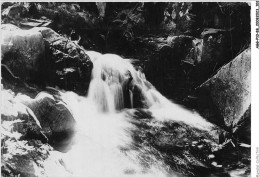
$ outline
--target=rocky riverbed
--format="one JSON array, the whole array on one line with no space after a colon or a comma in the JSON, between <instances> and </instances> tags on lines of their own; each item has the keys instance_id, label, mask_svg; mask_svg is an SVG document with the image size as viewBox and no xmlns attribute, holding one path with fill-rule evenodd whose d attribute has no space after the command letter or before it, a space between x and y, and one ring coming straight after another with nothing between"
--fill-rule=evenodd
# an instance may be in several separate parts
<instances>
[{"instance_id":1,"label":"rocky riverbed","mask_svg":"<svg viewBox=\"0 0 260 178\"><path fill-rule=\"evenodd\" d=\"M77 2L73 3L51 2L6 2L1 4L1 30L2 34L1 51L1 176L23 176L27 177L42 176L118 176L123 175L146 176L250 176L251 152L251 59L250 36L250 3L220 2L203 3L199 2L151 2L113 3Z\"/></svg>"}]
</instances>

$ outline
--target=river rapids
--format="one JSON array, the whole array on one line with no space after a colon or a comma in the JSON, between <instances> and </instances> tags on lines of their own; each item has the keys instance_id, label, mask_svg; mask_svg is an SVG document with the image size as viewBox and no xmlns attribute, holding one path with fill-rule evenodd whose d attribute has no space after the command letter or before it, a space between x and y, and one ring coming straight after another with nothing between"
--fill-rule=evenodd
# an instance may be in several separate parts
<instances>
[{"instance_id":1,"label":"river rapids","mask_svg":"<svg viewBox=\"0 0 260 178\"><path fill-rule=\"evenodd\" d=\"M126 59L114 54L102 54L92 51L86 52L90 57L94 65L92 72L92 77L88 93L86 97L80 96L72 92L61 92L61 98L67 105L76 120L76 132L67 152L63 153L55 151L52 152L48 162L46 160L46 174L52 176L127 176L131 175L138 176L180 176L181 174L173 170L160 156L161 152L151 147L145 147L138 143L136 139L144 128L140 127L139 120L152 118L153 122L149 121L148 125L152 127L160 127L160 124L170 121L175 121L206 132L211 132L213 125L206 121L201 116L178 105L169 100L159 93L151 83L147 81L144 74L140 69L133 66L130 59ZM53 171L52 164L53 160L59 161L66 168L65 172L56 168ZM141 112L138 117L135 114Z\"/></svg>"}]
</instances>

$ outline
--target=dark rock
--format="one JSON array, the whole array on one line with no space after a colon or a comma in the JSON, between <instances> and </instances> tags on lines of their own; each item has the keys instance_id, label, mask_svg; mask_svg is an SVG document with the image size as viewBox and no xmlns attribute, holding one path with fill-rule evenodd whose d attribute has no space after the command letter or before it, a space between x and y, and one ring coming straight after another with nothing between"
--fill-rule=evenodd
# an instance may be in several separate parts
<instances>
[{"instance_id":1,"label":"dark rock","mask_svg":"<svg viewBox=\"0 0 260 178\"><path fill-rule=\"evenodd\" d=\"M182 57L182 61L181 65L185 74L186 78L185 82L189 83L186 86L189 91L187 94L191 93L194 89L196 87L209 78L223 65L230 61L232 58L232 52L231 50L233 45L230 36L230 32L225 30L217 29L205 29L201 35L201 39L197 38L193 38L193 39L189 48L185 47L181 49L186 49L183 54L187 56Z\"/></svg>"},{"instance_id":2,"label":"dark rock","mask_svg":"<svg viewBox=\"0 0 260 178\"><path fill-rule=\"evenodd\" d=\"M35 97L37 98L27 101L23 101L25 105L27 105L33 112L38 119L42 127L42 132L48 137L50 141L49 142L54 148L59 149L63 151L67 149L66 147L70 142L71 138L73 137L74 129L76 123L71 113L67 107L66 104L61 101L57 101L49 94L42 92Z\"/></svg>"},{"instance_id":3,"label":"dark rock","mask_svg":"<svg viewBox=\"0 0 260 178\"><path fill-rule=\"evenodd\" d=\"M74 31L72 31L70 35L70 40L73 41L79 41L80 40L80 36Z\"/></svg>"},{"instance_id":4,"label":"dark rock","mask_svg":"<svg viewBox=\"0 0 260 178\"><path fill-rule=\"evenodd\" d=\"M146 91L143 91L142 87L137 84L132 84L131 89L133 97L133 108L146 108L148 107L146 103L145 102L145 97L143 96L145 96L144 92Z\"/></svg>"},{"instance_id":5,"label":"dark rock","mask_svg":"<svg viewBox=\"0 0 260 178\"><path fill-rule=\"evenodd\" d=\"M232 59L232 54L230 50L232 46L232 42L230 38L229 32L224 30L218 29L205 29L202 33L201 35L202 39L202 43L200 43L198 48L201 48L201 52L199 58L202 60L198 63L197 70L196 68L198 74L199 82L203 81L213 74L216 70L231 59Z\"/></svg>"},{"instance_id":6,"label":"dark rock","mask_svg":"<svg viewBox=\"0 0 260 178\"><path fill-rule=\"evenodd\" d=\"M128 115L132 118L131 122L137 127L132 132L132 136L134 140L134 149L143 151L138 156L143 160L141 164L149 166L155 164L153 160L161 161L168 166L168 172L178 173L182 176L207 176L218 172L225 171L222 169L217 170L209 164L211 163L207 156L212 154L213 149L218 146L218 133L221 129L217 127L207 131L196 128L188 124L178 121L170 120L172 121L157 121L146 109L137 109Z\"/></svg>"},{"instance_id":7,"label":"dark rock","mask_svg":"<svg viewBox=\"0 0 260 178\"><path fill-rule=\"evenodd\" d=\"M251 149L249 144L249 147L243 147L234 143L231 139L227 139L224 143L219 145L213 152L216 157L215 157L213 161L223 167L228 174L232 177L240 176L243 177L249 176L251 168L250 169L251 159Z\"/></svg>"},{"instance_id":8,"label":"dark rock","mask_svg":"<svg viewBox=\"0 0 260 178\"><path fill-rule=\"evenodd\" d=\"M148 56L142 60L147 60L144 64L144 71L148 80L153 83L156 88L166 96L170 98L174 98L176 101L180 101L189 91L189 75L190 71L193 67L192 63L188 62L186 57L189 52L192 48L192 42L194 38L190 36L181 35L179 36L169 36L166 38L149 38L145 39L146 41L142 42L144 47L143 52L145 54L139 54L142 56Z\"/></svg>"},{"instance_id":9,"label":"dark rock","mask_svg":"<svg viewBox=\"0 0 260 178\"><path fill-rule=\"evenodd\" d=\"M29 5L28 10L28 14L34 18L38 18L39 17L39 13L38 12L36 3L29 3L28 7Z\"/></svg>"},{"instance_id":10,"label":"dark rock","mask_svg":"<svg viewBox=\"0 0 260 178\"><path fill-rule=\"evenodd\" d=\"M201 63L202 59L201 60L202 56L202 51L203 43L203 39L195 38L192 41L192 47L186 56L184 60L184 62L186 62L190 65L194 66L194 67L200 63Z\"/></svg>"},{"instance_id":11,"label":"dark rock","mask_svg":"<svg viewBox=\"0 0 260 178\"><path fill-rule=\"evenodd\" d=\"M37 86L35 89L35 84L33 87L29 85L25 81L18 77L14 75L12 71L9 68L9 67L4 64L1 64L1 74L2 78L1 82L3 85L5 89L9 89L15 93L22 93L27 95L31 97L35 97L37 94L39 90L39 89Z\"/></svg>"},{"instance_id":12,"label":"dark rock","mask_svg":"<svg viewBox=\"0 0 260 178\"><path fill-rule=\"evenodd\" d=\"M229 63L222 67L215 75L200 86L197 90L200 106L197 108L201 108L201 112L205 117L214 122L219 124L224 122L226 126L230 128L232 133L234 133L236 127L243 117L249 106L251 101L250 93L251 93L250 85L251 57L250 59L251 52L250 48L244 51ZM219 118L213 117L218 120L213 120L204 113L207 109L209 113L218 113Z\"/></svg>"},{"instance_id":13,"label":"dark rock","mask_svg":"<svg viewBox=\"0 0 260 178\"><path fill-rule=\"evenodd\" d=\"M147 56L143 59L144 63L144 70L149 81L154 84L156 88L168 97L173 98L177 101L182 101L185 97L193 92L196 87L209 78L222 66L231 60L234 53L233 42L231 39L230 33L234 33L231 31L216 29L205 29L202 33L202 38L195 38L191 36L179 35L181 36L169 36L166 38L144 38L138 48L143 51L139 53L140 57Z\"/></svg>"},{"instance_id":14,"label":"dark rock","mask_svg":"<svg viewBox=\"0 0 260 178\"><path fill-rule=\"evenodd\" d=\"M36 84L39 86L57 86L63 89L74 91L79 94L86 95L91 76L92 64L84 49L80 47L77 43L59 35L49 28L43 27L39 28L34 28L30 30L25 30L3 31L4 35L4 42L1 46L2 48L2 64L5 64L14 76L19 78L20 83L26 82ZM25 70L20 70L22 68Z\"/></svg>"},{"instance_id":15,"label":"dark rock","mask_svg":"<svg viewBox=\"0 0 260 178\"><path fill-rule=\"evenodd\" d=\"M48 28L40 27L35 29L41 32L45 42L46 52L46 60L45 67L47 68L42 69L42 73L45 77L46 82L51 86L57 86L61 88L66 90L70 90L82 95L85 95L87 92L91 76L91 73L93 65L89 57L86 53L84 49L75 42L68 39L58 34L52 30Z\"/></svg>"}]
</instances>

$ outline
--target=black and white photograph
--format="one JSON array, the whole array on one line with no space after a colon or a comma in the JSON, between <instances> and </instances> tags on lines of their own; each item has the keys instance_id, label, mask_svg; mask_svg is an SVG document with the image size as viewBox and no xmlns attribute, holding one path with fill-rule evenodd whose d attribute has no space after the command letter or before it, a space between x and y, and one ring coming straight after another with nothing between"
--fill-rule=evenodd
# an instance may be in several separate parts
<instances>
[{"instance_id":1,"label":"black and white photograph","mask_svg":"<svg viewBox=\"0 0 260 178\"><path fill-rule=\"evenodd\" d=\"M128 1L121 2L93 1L1 1L1 177L120 177L124 176L141 177L259 177L259 22L259 1L214 1L210 2L198 1L194 2L184 1Z\"/></svg>"}]
</instances>

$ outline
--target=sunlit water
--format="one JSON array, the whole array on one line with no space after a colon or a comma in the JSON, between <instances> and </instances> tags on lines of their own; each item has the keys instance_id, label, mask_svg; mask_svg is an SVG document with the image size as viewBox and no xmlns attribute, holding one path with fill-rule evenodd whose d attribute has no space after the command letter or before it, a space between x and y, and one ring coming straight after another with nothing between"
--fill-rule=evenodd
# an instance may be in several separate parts
<instances>
[{"instance_id":1,"label":"sunlit water","mask_svg":"<svg viewBox=\"0 0 260 178\"><path fill-rule=\"evenodd\" d=\"M68 92L62 93L62 99L68 106L77 122L76 133L71 149L66 153L61 153L53 152L52 160L56 157L60 160L67 170L65 174L57 169L52 170L50 165L46 171L48 175L53 176L126 176L130 175L139 176L165 176L169 174L163 162L155 160L153 164L148 168L145 167L141 164L139 154L143 150L132 149L133 141L131 135L131 130L138 129L130 122L131 118L127 117L126 111L133 111L136 104L141 102L136 99L141 99L142 106L152 113L153 117L161 121L173 120L180 121L203 130L210 130L212 126L197 114L187 110L178 105L173 103L159 93L146 79L144 75L141 71L134 68L129 59L123 59L119 56L112 54L107 54L103 55L93 51L89 51L88 53L94 65L88 95L85 97L79 96L72 92ZM124 93L125 88L129 79L129 75L133 78L131 82L128 93ZM124 98L129 97L129 102ZM173 172L170 176L176 176ZM133 89L135 87L137 94Z\"/></svg>"}]
</instances>

